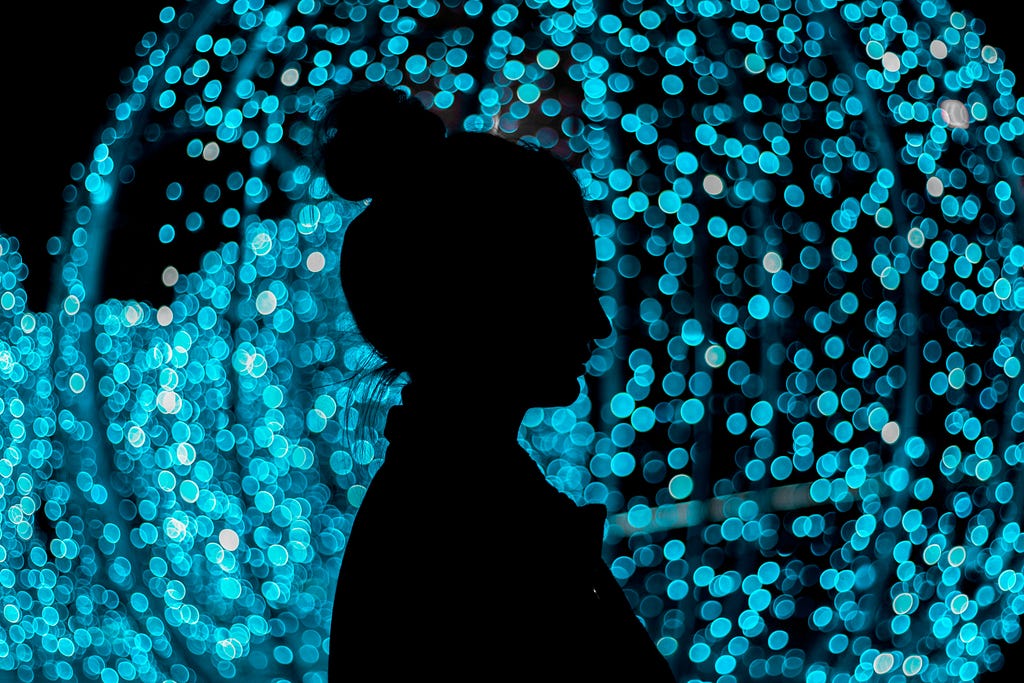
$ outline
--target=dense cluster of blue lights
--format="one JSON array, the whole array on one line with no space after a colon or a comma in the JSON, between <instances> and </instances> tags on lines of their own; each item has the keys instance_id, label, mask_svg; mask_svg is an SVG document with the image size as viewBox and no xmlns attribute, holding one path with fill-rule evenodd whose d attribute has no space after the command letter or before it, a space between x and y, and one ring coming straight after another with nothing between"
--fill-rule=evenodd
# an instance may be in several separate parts
<instances>
[{"instance_id":1,"label":"dense cluster of blue lights","mask_svg":"<svg viewBox=\"0 0 1024 683\"><path fill-rule=\"evenodd\" d=\"M1019 640L1024 601L1024 537L1021 533L1024 320L1023 156L1024 107L999 51L984 43L984 25L940 1L682 0L667 3L515 2L194 1L159 12L160 29L143 35L92 157L72 169L66 229L48 245L59 262L48 312L27 311L17 242L0 237L0 672L19 681L214 681L248 677L277 681L325 681L333 587L354 515L387 447L371 388L352 380L371 356L352 325L338 286L338 256L346 225L363 207L333 197L310 158L314 124L332 89L363 78L404 88L456 128L525 137L573 163L591 206L599 263L595 280L616 330L589 362L584 394L570 407L528 411L520 436L552 482L580 502L603 502L611 512L605 556L661 651L685 681L970 681L1001 664L1000 646ZM102 270L126 267L106 259L122 199L142 185L161 187L159 242L215 228L234 231L235 239L203 255L197 272L162 271L175 296L168 306L99 297ZM457 537L459 524L428 516L419 522ZM155 149L174 151L176 164L145 165Z\"/></svg>"}]
</instances>

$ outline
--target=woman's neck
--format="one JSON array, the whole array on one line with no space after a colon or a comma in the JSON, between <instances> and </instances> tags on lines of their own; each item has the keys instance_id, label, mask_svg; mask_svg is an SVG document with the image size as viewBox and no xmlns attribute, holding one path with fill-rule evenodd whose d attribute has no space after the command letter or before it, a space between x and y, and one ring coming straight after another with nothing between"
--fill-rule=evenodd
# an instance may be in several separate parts
<instances>
[{"instance_id":1,"label":"woman's neck","mask_svg":"<svg viewBox=\"0 0 1024 683\"><path fill-rule=\"evenodd\" d=\"M484 437L492 444L496 438L505 443L516 443L526 408L507 398L498 387L479 387L456 381L447 382L416 379L403 387L401 405L395 409L402 420L416 423L451 424L457 425L458 432L467 438Z\"/></svg>"}]
</instances>

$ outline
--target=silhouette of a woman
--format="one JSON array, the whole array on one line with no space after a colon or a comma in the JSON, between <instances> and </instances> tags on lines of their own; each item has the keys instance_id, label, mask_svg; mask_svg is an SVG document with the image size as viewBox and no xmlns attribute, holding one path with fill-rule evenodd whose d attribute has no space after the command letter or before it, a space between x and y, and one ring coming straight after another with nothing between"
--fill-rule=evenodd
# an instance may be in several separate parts
<instances>
[{"instance_id":1,"label":"silhouette of a woman","mask_svg":"<svg viewBox=\"0 0 1024 683\"><path fill-rule=\"evenodd\" d=\"M347 230L341 256L341 284L357 327L386 363L390 375L409 374L400 405L390 411L385 433L390 445L357 514L339 576L331 626L330 681L672 681L672 674L601 558L604 506L579 507L551 486L516 438L526 409L574 402L591 341L612 331L594 292L595 249L579 186L564 164L548 153L485 133L446 133L442 120L399 92L373 85L340 94L326 116L321 150L323 170L333 189L345 199L373 199Z\"/></svg>"}]
</instances>

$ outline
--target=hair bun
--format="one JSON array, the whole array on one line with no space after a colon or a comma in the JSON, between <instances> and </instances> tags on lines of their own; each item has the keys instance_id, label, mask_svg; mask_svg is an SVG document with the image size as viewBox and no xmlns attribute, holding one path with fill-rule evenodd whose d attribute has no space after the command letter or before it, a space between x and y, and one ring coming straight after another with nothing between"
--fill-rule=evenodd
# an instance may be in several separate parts
<instances>
[{"instance_id":1,"label":"hair bun","mask_svg":"<svg viewBox=\"0 0 1024 683\"><path fill-rule=\"evenodd\" d=\"M446 131L443 121L435 114L425 109L419 101L400 92L381 85L364 83L353 86L340 93L329 106L321 123L320 149L322 170L334 191L343 198L356 200L403 191L402 178L427 162L436 146L444 140Z\"/></svg>"}]
</instances>

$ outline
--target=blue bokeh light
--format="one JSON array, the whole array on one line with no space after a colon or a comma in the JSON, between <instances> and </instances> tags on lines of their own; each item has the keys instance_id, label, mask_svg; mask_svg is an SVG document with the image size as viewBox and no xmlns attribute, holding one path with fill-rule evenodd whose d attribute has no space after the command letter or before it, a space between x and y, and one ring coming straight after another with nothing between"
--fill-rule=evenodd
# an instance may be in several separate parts
<instances>
[{"instance_id":1,"label":"blue bokeh light","mask_svg":"<svg viewBox=\"0 0 1024 683\"><path fill-rule=\"evenodd\" d=\"M59 259L53 303L45 313L27 311L17 242L0 237L0 664L20 680L215 681L257 675L266 680L324 681L333 586L353 517L387 447L370 388L348 380L368 359L337 286L338 256L346 225L363 207L334 198L308 158L313 123L333 88L362 78L406 89L454 127L522 136L571 162L591 204L599 265L595 280L616 330L589 362L584 395L568 408L530 410L521 438L551 481L575 499L609 506L606 559L657 644L685 680L969 680L1000 665L999 645L1021 637L1020 448L1024 245L1019 233L1024 103L1012 95L1015 79L977 21L939 1L687 0L667 4L514 1L497 6L430 0L388 3L237 0L186 3L160 11L158 29L143 35L91 158L72 169L66 230L47 247ZM133 183L157 185L170 216L157 235L163 245L221 225L237 238L204 255L196 272L163 271L174 300L162 308L131 300L99 300L100 274L120 200ZM181 163L166 178L140 164L155 146L177 150ZM216 176L190 185L200 167Z\"/></svg>"}]
</instances>

